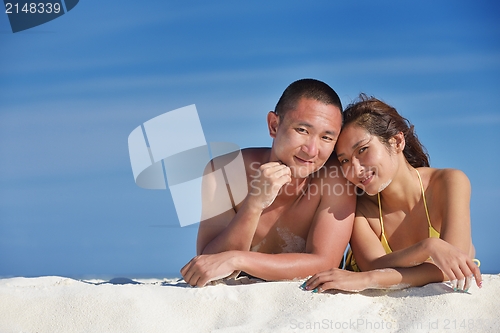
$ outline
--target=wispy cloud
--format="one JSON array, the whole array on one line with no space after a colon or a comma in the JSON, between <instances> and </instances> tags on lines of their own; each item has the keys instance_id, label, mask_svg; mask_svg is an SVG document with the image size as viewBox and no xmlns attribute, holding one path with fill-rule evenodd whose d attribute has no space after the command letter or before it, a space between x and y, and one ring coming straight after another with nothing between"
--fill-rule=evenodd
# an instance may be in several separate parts
<instances>
[{"instance_id":1,"label":"wispy cloud","mask_svg":"<svg viewBox=\"0 0 500 333\"><path fill-rule=\"evenodd\" d=\"M271 67L260 64L237 69L230 69L224 68L208 71L189 71L181 74L135 75L112 75L98 76L98 72L94 72L94 77L83 79L77 76L61 79L51 83L40 84L27 82L21 86L6 86L3 90L2 95L20 97L31 86L36 86L36 89L31 89L30 97L77 93L100 93L104 91L113 92L136 90L145 90L153 88L162 88L199 85L213 86L213 84L228 84L239 82L274 80L279 77L288 77L292 73L298 78L306 74L320 76L339 76L348 77L352 80L358 80L360 76L367 79L367 75L375 75L380 78L397 75L429 74L433 75L488 70L496 71L500 70L500 54L476 54L441 56L408 57L369 59L364 59L353 61L342 61L303 63L296 65L279 66ZM94 63L89 63L84 66L106 66L107 61Z\"/></svg>"}]
</instances>

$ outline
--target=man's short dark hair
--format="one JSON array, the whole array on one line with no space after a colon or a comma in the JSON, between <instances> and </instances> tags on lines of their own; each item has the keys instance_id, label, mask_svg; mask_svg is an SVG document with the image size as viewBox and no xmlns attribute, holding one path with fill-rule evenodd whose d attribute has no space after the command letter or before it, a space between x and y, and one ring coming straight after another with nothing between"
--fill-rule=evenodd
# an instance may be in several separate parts
<instances>
[{"instance_id":1,"label":"man's short dark hair","mask_svg":"<svg viewBox=\"0 0 500 333\"><path fill-rule=\"evenodd\" d=\"M275 113L282 119L287 111L295 109L299 100L302 98L314 99L327 105L331 104L338 107L342 114L342 105L339 97L335 91L327 84L319 80L307 78L298 80L290 84L285 90L279 100L275 108Z\"/></svg>"}]
</instances>

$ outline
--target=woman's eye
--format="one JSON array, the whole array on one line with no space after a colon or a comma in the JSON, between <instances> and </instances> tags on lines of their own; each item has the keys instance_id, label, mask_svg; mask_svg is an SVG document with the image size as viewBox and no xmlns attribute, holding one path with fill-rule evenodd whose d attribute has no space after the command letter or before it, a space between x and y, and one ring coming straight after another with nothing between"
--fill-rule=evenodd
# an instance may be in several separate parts
<instances>
[{"instance_id":1,"label":"woman's eye","mask_svg":"<svg viewBox=\"0 0 500 333\"><path fill-rule=\"evenodd\" d=\"M346 163L349 161L346 159L343 159L339 160L339 161L341 165Z\"/></svg>"},{"instance_id":2,"label":"woman's eye","mask_svg":"<svg viewBox=\"0 0 500 333\"><path fill-rule=\"evenodd\" d=\"M368 147L363 147L359 149L359 154L363 153Z\"/></svg>"}]
</instances>

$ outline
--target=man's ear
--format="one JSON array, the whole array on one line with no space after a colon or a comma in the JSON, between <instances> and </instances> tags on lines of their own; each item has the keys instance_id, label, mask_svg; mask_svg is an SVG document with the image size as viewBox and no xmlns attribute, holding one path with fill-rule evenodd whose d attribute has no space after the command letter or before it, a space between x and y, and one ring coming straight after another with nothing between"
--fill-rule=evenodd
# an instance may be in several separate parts
<instances>
[{"instance_id":1,"label":"man's ear","mask_svg":"<svg viewBox=\"0 0 500 333\"><path fill-rule=\"evenodd\" d=\"M276 136L276 135L278 128L280 119L278 115L273 111L270 111L267 116L267 120L269 132L270 136L274 139Z\"/></svg>"},{"instance_id":2,"label":"man's ear","mask_svg":"<svg viewBox=\"0 0 500 333\"><path fill-rule=\"evenodd\" d=\"M404 134L401 132L399 132L390 139L389 141L394 150L398 153L403 151L405 147L405 141Z\"/></svg>"}]
</instances>

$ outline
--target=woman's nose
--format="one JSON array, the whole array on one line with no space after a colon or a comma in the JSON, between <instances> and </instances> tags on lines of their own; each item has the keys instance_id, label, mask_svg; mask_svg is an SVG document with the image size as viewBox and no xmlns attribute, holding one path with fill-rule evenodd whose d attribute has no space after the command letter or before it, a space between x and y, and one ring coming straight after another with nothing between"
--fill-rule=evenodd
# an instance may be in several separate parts
<instances>
[{"instance_id":1,"label":"woman's nose","mask_svg":"<svg viewBox=\"0 0 500 333\"><path fill-rule=\"evenodd\" d=\"M352 162L353 172L353 176L356 177L360 176L364 171L364 168L361 163L357 158L353 158Z\"/></svg>"}]
</instances>

